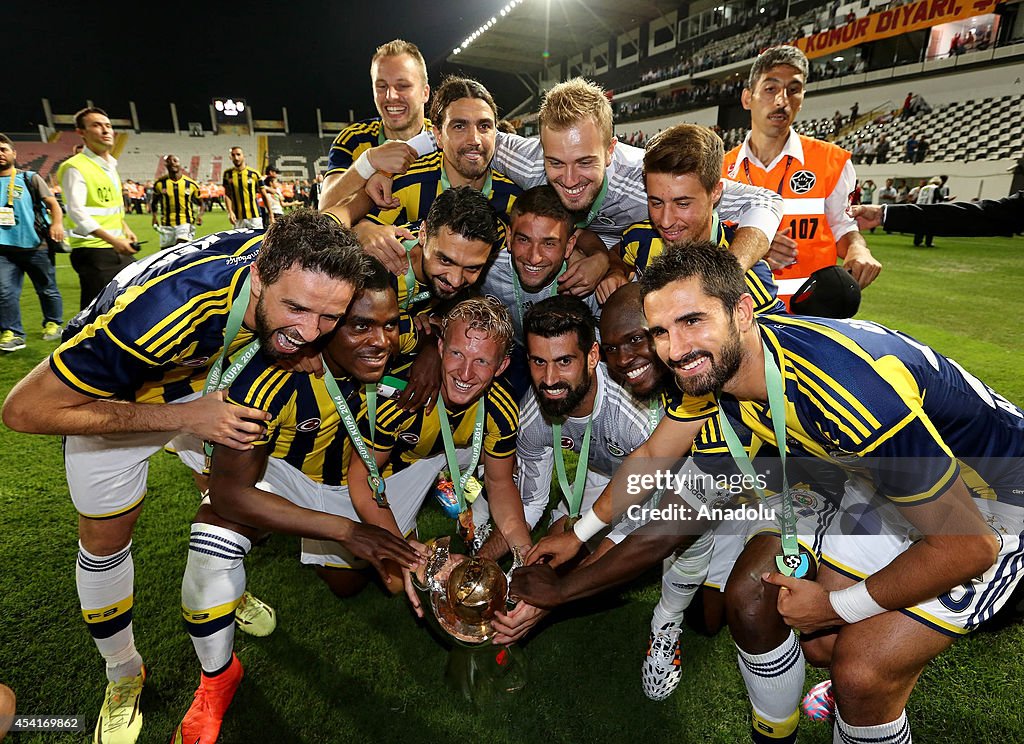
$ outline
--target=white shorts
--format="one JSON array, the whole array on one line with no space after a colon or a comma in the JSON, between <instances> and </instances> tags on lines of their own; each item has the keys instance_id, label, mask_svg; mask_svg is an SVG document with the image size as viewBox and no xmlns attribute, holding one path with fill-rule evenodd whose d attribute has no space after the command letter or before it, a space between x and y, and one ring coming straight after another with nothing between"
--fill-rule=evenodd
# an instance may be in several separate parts
<instances>
[{"instance_id":1,"label":"white shorts","mask_svg":"<svg viewBox=\"0 0 1024 744\"><path fill-rule=\"evenodd\" d=\"M782 535L777 520L760 519L741 522L721 522L714 528L714 545L708 574L704 585L723 591L735 564L746 545L752 538L760 534ZM830 500L816 493L802 489L794 489L789 492L793 499L794 511L797 518L797 536L799 545L809 554L815 563L819 562L824 538L838 510ZM777 517L781 517L781 496L776 494L767 498L767 507L773 510Z\"/></svg>"},{"instance_id":2,"label":"white shorts","mask_svg":"<svg viewBox=\"0 0 1024 744\"><path fill-rule=\"evenodd\" d=\"M139 505L145 497L149 457L180 436L174 432L148 432L101 435L69 435L64 438L64 454L66 475L72 502L81 516L97 519L111 518L127 513ZM202 393L196 392L174 403L183 403L200 397ZM187 448L202 453L201 443L194 443Z\"/></svg>"},{"instance_id":3,"label":"white shorts","mask_svg":"<svg viewBox=\"0 0 1024 744\"><path fill-rule=\"evenodd\" d=\"M158 225L154 228L158 234L159 238L159 247L162 249L170 247L181 241L190 242L194 239L196 230L194 225L185 222L184 224L173 226Z\"/></svg>"},{"instance_id":4,"label":"white shorts","mask_svg":"<svg viewBox=\"0 0 1024 744\"><path fill-rule=\"evenodd\" d=\"M992 617L1008 600L1024 573L1024 509L992 500L975 498L974 503L999 540L1000 549L995 563L984 575L953 589L941 596L899 611L941 633L955 637L968 633ZM871 483L851 479L847 484L840 514L833 522L823 541L821 561L834 570L855 580L861 580L882 569L921 537L892 502L875 495Z\"/></svg>"},{"instance_id":5,"label":"white shorts","mask_svg":"<svg viewBox=\"0 0 1024 744\"><path fill-rule=\"evenodd\" d=\"M262 230L264 226L262 217L239 219L235 221L234 226L235 229L251 229Z\"/></svg>"}]
</instances>

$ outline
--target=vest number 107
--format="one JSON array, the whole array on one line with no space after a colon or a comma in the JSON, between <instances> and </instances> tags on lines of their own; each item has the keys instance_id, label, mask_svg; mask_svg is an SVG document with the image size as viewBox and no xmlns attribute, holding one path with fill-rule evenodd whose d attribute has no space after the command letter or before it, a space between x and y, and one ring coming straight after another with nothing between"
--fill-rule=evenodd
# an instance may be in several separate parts
<instances>
[{"instance_id":1,"label":"vest number 107","mask_svg":"<svg viewBox=\"0 0 1024 744\"><path fill-rule=\"evenodd\" d=\"M818 228L819 217L810 217L808 218L792 219L789 226L790 230L790 236L794 238L805 240L814 238Z\"/></svg>"}]
</instances>

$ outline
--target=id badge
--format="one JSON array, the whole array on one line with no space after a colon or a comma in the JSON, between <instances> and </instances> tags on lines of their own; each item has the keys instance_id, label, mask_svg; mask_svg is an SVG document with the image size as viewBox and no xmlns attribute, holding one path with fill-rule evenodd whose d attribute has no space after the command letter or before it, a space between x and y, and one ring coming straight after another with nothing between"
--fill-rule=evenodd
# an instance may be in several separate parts
<instances>
[{"instance_id":1,"label":"id badge","mask_svg":"<svg viewBox=\"0 0 1024 744\"><path fill-rule=\"evenodd\" d=\"M12 207L8 207L0 207L0 226L15 226L17 222L14 210Z\"/></svg>"}]
</instances>

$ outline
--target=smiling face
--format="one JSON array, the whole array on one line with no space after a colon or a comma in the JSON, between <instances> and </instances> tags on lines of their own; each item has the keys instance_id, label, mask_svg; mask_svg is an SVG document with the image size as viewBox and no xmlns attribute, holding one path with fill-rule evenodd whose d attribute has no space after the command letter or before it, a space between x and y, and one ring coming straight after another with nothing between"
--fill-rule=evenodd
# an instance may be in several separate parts
<instances>
[{"instance_id":1,"label":"smiling face","mask_svg":"<svg viewBox=\"0 0 1024 744\"><path fill-rule=\"evenodd\" d=\"M495 148L496 129L494 112L487 102L478 98L460 98L448 105L443 114L444 119L436 133L439 147L443 151L445 163L467 182L482 178L487 173Z\"/></svg>"},{"instance_id":2,"label":"smiling face","mask_svg":"<svg viewBox=\"0 0 1024 744\"><path fill-rule=\"evenodd\" d=\"M420 230L421 256L421 278L434 296L443 299L452 299L461 291L467 289L478 281L491 256L492 246L484 241L467 238L453 231L446 226L440 227L435 235L428 237L425 226Z\"/></svg>"},{"instance_id":3,"label":"smiling face","mask_svg":"<svg viewBox=\"0 0 1024 744\"><path fill-rule=\"evenodd\" d=\"M570 227L566 222L545 216L526 213L515 215L511 227L510 247L514 270L523 288L529 292L537 292L550 285L556 278L575 243L575 235L570 235Z\"/></svg>"},{"instance_id":4,"label":"smiling face","mask_svg":"<svg viewBox=\"0 0 1024 744\"><path fill-rule=\"evenodd\" d=\"M568 415L587 415L588 411L578 410L587 398L593 383L593 378L599 358L599 349L596 342L589 351L581 350L575 331L549 338L530 333L526 338L529 369L534 390L538 403L545 414L552 417L562 417Z\"/></svg>"},{"instance_id":5,"label":"smiling face","mask_svg":"<svg viewBox=\"0 0 1024 744\"><path fill-rule=\"evenodd\" d=\"M742 359L742 344L738 324L740 312L726 312L721 300L704 294L697 276L670 282L661 289L650 293L644 299L644 309L658 356L671 370L680 389L688 395L701 396L720 390L739 370Z\"/></svg>"},{"instance_id":6,"label":"smiling face","mask_svg":"<svg viewBox=\"0 0 1024 744\"><path fill-rule=\"evenodd\" d=\"M389 358L399 351L399 312L396 295L392 288L381 290L362 290L352 301L342 322L326 348L327 356L362 384L378 382L384 374Z\"/></svg>"},{"instance_id":7,"label":"smiling face","mask_svg":"<svg viewBox=\"0 0 1024 744\"><path fill-rule=\"evenodd\" d=\"M649 215L653 225L668 248L678 247L694 241L704 241L711 238L712 212L715 204L722 194L723 186L720 180L710 194L705 189L698 177L692 174L650 173L645 176Z\"/></svg>"},{"instance_id":8,"label":"smiling face","mask_svg":"<svg viewBox=\"0 0 1024 744\"><path fill-rule=\"evenodd\" d=\"M113 127L108 117L98 113L88 113L83 120L83 127L77 130L82 137L87 147L95 153L100 154L109 153L113 148L115 139Z\"/></svg>"},{"instance_id":9,"label":"smiling face","mask_svg":"<svg viewBox=\"0 0 1024 744\"><path fill-rule=\"evenodd\" d=\"M483 396L497 375L502 373L510 361L503 351L503 344L482 329L472 328L464 319L457 319L450 324L443 338L438 341L442 365L441 393L446 403L461 407L468 406Z\"/></svg>"},{"instance_id":10,"label":"smiling face","mask_svg":"<svg viewBox=\"0 0 1024 744\"><path fill-rule=\"evenodd\" d=\"M540 137L543 149L546 175L549 182L555 189L564 206L572 212L582 212L590 209L600 192L615 144L614 138L609 146L604 145L601 131L595 119L586 118L563 129L541 128Z\"/></svg>"},{"instance_id":11,"label":"smiling face","mask_svg":"<svg viewBox=\"0 0 1024 744\"><path fill-rule=\"evenodd\" d=\"M409 54L380 56L371 65L371 77L375 104L389 137L405 139L419 131L423 125L423 108L429 97L430 90L423 76L419 63Z\"/></svg>"},{"instance_id":12,"label":"smiling face","mask_svg":"<svg viewBox=\"0 0 1024 744\"><path fill-rule=\"evenodd\" d=\"M254 265L251 271L252 295L256 299L254 328L261 341L263 352L274 359L296 353L303 346L332 331L345 313L353 295L353 285L347 281L332 279L323 274L295 267L283 271L277 281L272 284L263 284Z\"/></svg>"},{"instance_id":13,"label":"smiling face","mask_svg":"<svg viewBox=\"0 0 1024 744\"><path fill-rule=\"evenodd\" d=\"M642 308L638 305L634 313L621 306L618 312L604 312L601 319L601 347L609 374L615 382L626 388L637 398L647 400L657 394L664 386L669 373L658 357L644 323Z\"/></svg>"},{"instance_id":14,"label":"smiling face","mask_svg":"<svg viewBox=\"0 0 1024 744\"><path fill-rule=\"evenodd\" d=\"M751 125L754 130L770 137L785 136L798 114L803 103L805 82L804 75L791 65L779 65L768 69L759 77L753 89L744 89L741 95L741 102L744 108L751 111Z\"/></svg>"},{"instance_id":15,"label":"smiling face","mask_svg":"<svg viewBox=\"0 0 1024 744\"><path fill-rule=\"evenodd\" d=\"M167 174L172 180L178 180L182 174L182 170L179 158L174 155L169 155L164 158L164 162Z\"/></svg>"}]
</instances>

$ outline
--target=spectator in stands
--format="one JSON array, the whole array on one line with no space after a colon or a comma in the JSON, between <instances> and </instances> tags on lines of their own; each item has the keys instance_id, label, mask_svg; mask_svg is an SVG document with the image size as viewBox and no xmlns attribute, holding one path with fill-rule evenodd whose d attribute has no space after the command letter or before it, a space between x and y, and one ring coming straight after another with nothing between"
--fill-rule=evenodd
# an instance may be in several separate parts
<instances>
[{"instance_id":1,"label":"spectator in stands","mask_svg":"<svg viewBox=\"0 0 1024 744\"><path fill-rule=\"evenodd\" d=\"M958 55L962 52L961 41L961 36L960 32L957 32L951 41L949 51L947 56L951 57Z\"/></svg>"},{"instance_id":2,"label":"spectator in stands","mask_svg":"<svg viewBox=\"0 0 1024 744\"><path fill-rule=\"evenodd\" d=\"M914 162L919 163L924 162L924 160L929 148L929 144L925 135L922 134L917 144L917 147L914 156Z\"/></svg>"},{"instance_id":3,"label":"spectator in stands","mask_svg":"<svg viewBox=\"0 0 1024 744\"><path fill-rule=\"evenodd\" d=\"M852 126L856 124L859 114L859 102L855 102L850 109L850 113L849 124Z\"/></svg>"},{"instance_id":4,"label":"spectator in stands","mask_svg":"<svg viewBox=\"0 0 1024 744\"><path fill-rule=\"evenodd\" d=\"M886 162L891 145L885 133L879 135L879 139L875 148L875 156L877 164L885 164Z\"/></svg>"},{"instance_id":5,"label":"spectator in stands","mask_svg":"<svg viewBox=\"0 0 1024 744\"><path fill-rule=\"evenodd\" d=\"M833 130L837 135L842 128L843 124L843 117L839 110L836 110L833 117Z\"/></svg>"},{"instance_id":6,"label":"spectator in stands","mask_svg":"<svg viewBox=\"0 0 1024 744\"><path fill-rule=\"evenodd\" d=\"M851 208L851 213L857 220L862 229L882 226L886 231L915 232L921 229L928 229L933 235L963 237L1008 236L1024 232L1024 189L1003 199L966 202L937 203L929 205L895 205L863 206Z\"/></svg>"},{"instance_id":7,"label":"spectator in stands","mask_svg":"<svg viewBox=\"0 0 1024 744\"><path fill-rule=\"evenodd\" d=\"M852 150L852 161L854 165L858 165L862 163L866 152L866 141L864 137L859 137L856 142Z\"/></svg>"},{"instance_id":8,"label":"spectator in stands","mask_svg":"<svg viewBox=\"0 0 1024 744\"><path fill-rule=\"evenodd\" d=\"M81 288L80 307L84 309L121 269L133 262L133 255L138 252L135 235L126 223L120 178L116 170L117 162L111 155L115 139L111 123L104 110L88 106L75 114L76 130L86 144L82 152L64 161L57 169L67 210L64 219L64 226L71 252L71 265L78 274Z\"/></svg>"},{"instance_id":9,"label":"spectator in stands","mask_svg":"<svg viewBox=\"0 0 1024 744\"><path fill-rule=\"evenodd\" d=\"M864 142L863 155L863 162L867 165L872 165L876 155L877 149L876 140L872 137L868 136Z\"/></svg>"},{"instance_id":10,"label":"spectator in stands","mask_svg":"<svg viewBox=\"0 0 1024 744\"><path fill-rule=\"evenodd\" d=\"M25 273L29 275L40 301L43 317L43 341L59 340L63 311L62 298L57 285L55 269L48 252L47 233L41 234L37 225L46 229L49 238L58 243L64 240L61 209L44 180L35 172L16 169L16 148L8 136L0 133L0 205L4 205L0 212L0 352L14 352L26 347L20 308L21 292Z\"/></svg>"},{"instance_id":11,"label":"spectator in stands","mask_svg":"<svg viewBox=\"0 0 1024 744\"><path fill-rule=\"evenodd\" d=\"M179 158L175 155L169 154L162 159L167 173L155 182L150 200L150 212L153 226L160 237L159 245L161 249L170 247L176 244L188 242L194 239L197 225L201 225L204 208L199 184L184 174Z\"/></svg>"},{"instance_id":12,"label":"spectator in stands","mask_svg":"<svg viewBox=\"0 0 1024 744\"><path fill-rule=\"evenodd\" d=\"M901 113L901 118L908 118L911 114L911 107L913 100L914 95L909 91L904 101Z\"/></svg>"},{"instance_id":13,"label":"spectator in stands","mask_svg":"<svg viewBox=\"0 0 1024 744\"><path fill-rule=\"evenodd\" d=\"M906 162L913 163L917 161L915 161L918 144L917 133L912 133L908 138L905 145L906 156L905 157Z\"/></svg>"}]
</instances>

